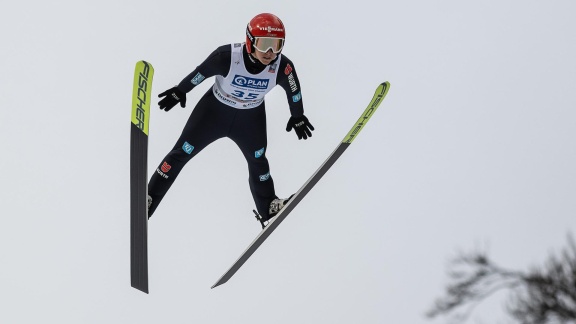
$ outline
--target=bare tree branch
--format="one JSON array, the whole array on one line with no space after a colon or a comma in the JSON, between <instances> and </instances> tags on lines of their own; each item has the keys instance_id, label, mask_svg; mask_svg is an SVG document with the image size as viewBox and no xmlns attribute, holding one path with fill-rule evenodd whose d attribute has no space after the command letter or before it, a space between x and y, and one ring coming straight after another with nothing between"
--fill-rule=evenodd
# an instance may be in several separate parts
<instances>
[{"instance_id":1,"label":"bare tree branch","mask_svg":"<svg viewBox=\"0 0 576 324\"><path fill-rule=\"evenodd\" d=\"M543 268L534 268L527 272L513 271L502 268L493 263L484 252L462 253L451 262L448 274L450 280L443 297L437 299L426 315L431 318L441 315L449 315L460 323L464 323L478 304L500 290L511 290L511 296L506 309L514 319L523 324L562 323L576 323L576 245L571 235L568 235L568 247L561 252L561 258L551 255Z\"/></svg>"}]
</instances>

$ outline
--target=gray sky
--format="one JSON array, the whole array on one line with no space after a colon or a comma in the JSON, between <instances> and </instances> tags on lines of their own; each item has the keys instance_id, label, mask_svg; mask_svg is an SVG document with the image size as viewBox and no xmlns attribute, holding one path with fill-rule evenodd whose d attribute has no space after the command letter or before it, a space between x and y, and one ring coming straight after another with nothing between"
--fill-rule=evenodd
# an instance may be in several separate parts
<instances>
[{"instance_id":1,"label":"gray sky","mask_svg":"<svg viewBox=\"0 0 576 324\"><path fill-rule=\"evenodd\" d=\"M483 248L502 266L523 269L542 263L550 252L565 246L567 232L575 230L576 199L576 98L576 3L572 1L355 1L342 5L321 5L305 1L104 1L24 1L5 3L0 13L0 123L2 224L0 228L0 323L9 323L335 323L441 323L425 319L423 314L443 291L447 261L459 251ZM247 183L247 167L240 152L229 139L215 142L187 165L149 223L150 296L129 287L129 121L133 71L136 61L144 59L155 65L154 96L179 82L219 45L243 41L246 23L259 12L274 12L284 21L288 32L284 53L295 63L302 86L306 114L316 129L311 140L299 141L284 129L289 114L284 92L279 86L267 98L269 149L267 153L279 196L290 196L308 179L349 130L381 81L391 81L390 94L346 153L265 244L228 283L211 291L211 286L261 230L252 215L253 203ZM150 130L149 175L177 139L194 105L214 80L209 79L188 95L188 108L163 113L153 106ZM506 322L503 293L475 310L470 323Z\"/></svg>"}]
</instances>

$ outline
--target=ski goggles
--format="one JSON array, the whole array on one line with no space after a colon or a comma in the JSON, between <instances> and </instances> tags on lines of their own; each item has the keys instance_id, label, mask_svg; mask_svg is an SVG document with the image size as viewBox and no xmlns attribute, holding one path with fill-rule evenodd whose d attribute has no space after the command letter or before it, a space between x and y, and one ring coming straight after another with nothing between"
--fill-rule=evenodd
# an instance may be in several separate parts
<instances>
[{"instance_id":1,"label":"ski goggles","mask_svg":"<svg viewBox=\"0 0 576 324\"><path fill-rule=\"evenodd\" d=\"M265 53L269 50L272 50L273 53L277 54L281 52L283 48L284 43L284 39L278 38L260 37L256 37L253 46L259 51Z\"/></svg>"}]
</instances>

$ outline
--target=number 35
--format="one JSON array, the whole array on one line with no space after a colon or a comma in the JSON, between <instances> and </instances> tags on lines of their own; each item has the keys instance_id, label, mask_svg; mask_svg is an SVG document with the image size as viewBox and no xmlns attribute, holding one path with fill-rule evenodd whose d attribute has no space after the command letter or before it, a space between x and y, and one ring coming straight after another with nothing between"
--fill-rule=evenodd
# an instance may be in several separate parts
<instances>
[{"instance_id":1,"label":"number 35","mask_svg":"<svg viewBox=\"0 0 576 324\"><path fill-rule=\"evenodd\" d=\"M238 98L249 100L258 98L258 94L256 93L249 93L245 96L246 93L243 91L237 90L233 90L235 91L231 94L234 96Z\"/></svg>"}]
</instances>

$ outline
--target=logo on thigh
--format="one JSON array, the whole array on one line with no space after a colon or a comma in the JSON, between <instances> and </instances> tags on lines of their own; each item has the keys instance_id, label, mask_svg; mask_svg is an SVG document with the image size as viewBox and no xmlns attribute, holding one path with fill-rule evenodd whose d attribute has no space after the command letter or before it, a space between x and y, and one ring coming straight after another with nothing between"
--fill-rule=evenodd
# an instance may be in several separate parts
<instances>
[{"instance_id":1,"label":"logo on thigh","mask_svg":"<svg viewBox=\"0 0 576 324\"><path fill-rule=\"evenodd\" d=\"M171 164L170 166L167 162L163 162L162 166L161 167L162 172L167 173L171 168Z\"/></svg>"},{"instance_id":2,"label":"logo on thigh","mask_svg":"<svg viewBox=\"0 0 576 324\"><path fill-rule=\"evenodd\" d=\"M158 167L156 171L162 178L167 179L170 177L166 174L170 171L171 167L165 160L159 169Z\"/></svg>"}]
</instances>

